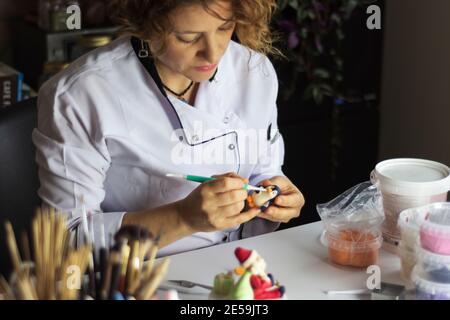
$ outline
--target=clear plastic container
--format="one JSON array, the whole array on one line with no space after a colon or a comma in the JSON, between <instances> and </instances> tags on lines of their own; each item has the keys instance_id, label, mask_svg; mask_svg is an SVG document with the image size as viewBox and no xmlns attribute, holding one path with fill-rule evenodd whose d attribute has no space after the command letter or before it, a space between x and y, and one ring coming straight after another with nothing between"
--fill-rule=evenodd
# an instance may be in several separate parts
<instances>
[{"instance_id":1,"label":"clear plastic container","mask_svg":"<svg viewBox=\"0 0 450 320\"><path fill-rule=\"evenodd\" d=\"M421 300L450 300L450 284L441 283L433 281L426 277L420 265L419 264L414 267L412 274L412 279L415 285L416 299Z\"/></svg>"},{"instance_id":2,"label":"clear plastic container","mask_svg":"<svg viewBox=\"0 0 450 320\"><path fill-rule=\"evenodd\" d=\"M435 203L427 207L427 214L423 223L420 228L420 238L422 247L432 252L445 255L450 255L450 203L446 202L442 202L440 203Z\"/></svg>"},{"instance_id":3,"label":"clear plastic container","mask_svg":"<svg viewBox=\"0 0 450 320\"><path fill-rule=\"evenodd\" d=\"M450 255L442 255L434 253L422 248L420 248L418 252L418 260L424 273L428 279L432 280L437 282L450 284Z\"/></svg>"},{"instance_id":4,"label":"clear plastic container","mask_svg":"<svg viewBox=\"0 0 450 320\"><path fill-rule=\"evenodd\" d=\"M401 263L401 274L402 276L405 281L411 281L411 274L413 269L417 262L417 257L415 249L413 247L412 249L408 246L407 246L401 241L398 247L398 253L400 257Z\"/></svg>"},{"instance_id":5,"label":"clear plastic container","mask_svg":"<svg viewBox=\"0 0 450 320\"><path fill-rule=\"evenodd\" d=\"M377 264L379 256L379 250L382 244L382 235L380 230L368 230L346 229L340 229L336 230L328 228L326 233L329 258L334 263L341 265L357 267L366 267L372 265Z\"/></svg>"},{"instance_id":6,"label":"clear plastic container","mask_svg":"<svg viewBox=\"0 0 450 320\"><path fill-rule=\"evenodd\" d=\"M429 205L420 207L408 209L402 211L399 216L398 222L398 226L400 230L401 236L401 243L403 247L414 251L418 240L420 237L420 227L423 223L427 214Z\"/></svg>"}]
</instances>

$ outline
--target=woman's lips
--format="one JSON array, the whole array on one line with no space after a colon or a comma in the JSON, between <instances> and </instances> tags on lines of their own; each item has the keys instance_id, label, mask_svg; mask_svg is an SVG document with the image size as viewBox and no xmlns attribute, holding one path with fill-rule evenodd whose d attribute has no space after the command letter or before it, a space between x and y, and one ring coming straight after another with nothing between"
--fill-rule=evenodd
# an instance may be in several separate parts
<instances>
[{"instance_id":1,"label":"woman's lips","mask_svg":"<svg viewBox=\"0 0 450 320\"><path fill-rule=\"evenodd\" d=\"M194 67L195 70L201 72L209 72L213 70L217 67L217 64L212 64L214 65L210 65L204 66Z\"/></svg>"}]
</instances>

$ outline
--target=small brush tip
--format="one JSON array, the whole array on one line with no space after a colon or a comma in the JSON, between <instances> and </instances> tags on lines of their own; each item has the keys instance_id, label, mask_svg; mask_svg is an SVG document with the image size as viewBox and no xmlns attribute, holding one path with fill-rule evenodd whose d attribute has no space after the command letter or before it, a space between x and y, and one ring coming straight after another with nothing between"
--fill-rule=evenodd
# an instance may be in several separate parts
<instances>
[{"instance_id":1,"label":"small brush tip","mask_svg":"<svg viewBox=\"0 0 450 320\"><path fill-rule=\"evenodd\" d=\"M173 177L184 178L184 176L180 174L171 173L167 173L166 176L169 177Z\"/></svg>"}]
</instances>

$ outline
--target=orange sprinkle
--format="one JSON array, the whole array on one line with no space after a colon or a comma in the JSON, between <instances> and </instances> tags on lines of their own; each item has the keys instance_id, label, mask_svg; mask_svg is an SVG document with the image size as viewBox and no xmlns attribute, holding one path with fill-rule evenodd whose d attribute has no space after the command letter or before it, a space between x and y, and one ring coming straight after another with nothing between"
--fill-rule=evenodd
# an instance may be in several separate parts
<instances>
[{"instance_id":1,"label":"orange sprinkle","mask_svg":"<svg viewBox=\"0 0 450 320\"><path fill-rule=\"evenodd\" d=\"M377 263L379 254L379 244L372 233L361 233L360 231L352 230L343 230L336 234L327 234L328 242L328 252L330 260L338 264L359 267L366 267Z\"/></svg>"}]
</instances>

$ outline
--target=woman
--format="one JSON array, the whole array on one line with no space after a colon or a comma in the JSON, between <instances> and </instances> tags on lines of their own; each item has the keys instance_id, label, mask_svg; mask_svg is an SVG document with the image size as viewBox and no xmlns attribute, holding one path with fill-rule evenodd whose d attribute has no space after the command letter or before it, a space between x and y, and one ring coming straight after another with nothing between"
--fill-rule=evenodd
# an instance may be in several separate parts
<instances>
[{"instance_id":1,"label":"woman","mask_svg":"<svg viewBox=\"0 0 450 320\"><path fill-rule=\"evenodd\" d=\"M62 73L49 80L40 90L38 102L39 112L38 127L33 133L41 182L40 197L50 205L72 213L73 218L79 217L82 204L93 214L94 225L104 222L105 232L110 235L123 225L138 224L161 236L162 256L273 231L282 223L298 216L304 202L302 194L283 174L281 169L284 153L282 138L277 131L276 101L278 86L276 74L265 54L273 52L268 24L275 4L272 0L217 1L195 0L116 0L113 4L117 17L127 34L75 61ZM278 185L282 193L267 210L252 209L244 211L244 200L248 197L243 185L247 182L254 185ZM167 177L166 173L175 173L214 176L218 179L201 184ZM231 40L234 33L241 44Z\"/></svg>"}]
</instances>

